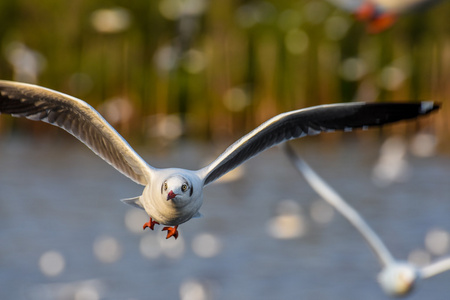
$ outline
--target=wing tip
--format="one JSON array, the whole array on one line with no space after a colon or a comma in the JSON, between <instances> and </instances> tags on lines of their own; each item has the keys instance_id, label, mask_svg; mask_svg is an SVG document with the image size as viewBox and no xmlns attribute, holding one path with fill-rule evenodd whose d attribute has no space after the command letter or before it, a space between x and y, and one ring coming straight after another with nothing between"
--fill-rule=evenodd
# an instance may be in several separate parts
<instances>
[{"instance_id":1,"label":"wing tip","mask_svg":"<svg viewBox=\"0 0 450 300\"><path fill-rule=\"evenodd\" d=\"M436 103L433 101L421 101L420 104L419 110L419 114L426 114L438 109L440 109L441 105L440 103Z\"/></svg>"}]
</instances>

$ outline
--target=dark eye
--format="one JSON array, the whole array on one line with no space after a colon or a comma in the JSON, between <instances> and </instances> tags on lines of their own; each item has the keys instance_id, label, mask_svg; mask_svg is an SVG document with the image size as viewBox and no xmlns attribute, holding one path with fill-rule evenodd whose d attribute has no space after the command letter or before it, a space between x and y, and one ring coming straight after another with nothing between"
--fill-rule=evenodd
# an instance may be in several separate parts
<instances>
[{"instance_id":1,"label":"dark eye","mask_svg":"<svg viewBox=\"0 0 450 300\"><path fill-rule=\"evenodd\" d=\"M187 184L183 184L181 187L182 191L185 192L186 192L188 188Z\"/></svg>"},{"instance_id":2,"label":"dark eye","mask_svg":"<svg viewBox=\"0 0 450 300\"><path fill-rule=\"evenodd\" d=\"M168 187L167 182L165 182L164 185L164 191L167 191Z\"/></svg>"}]
</instances>

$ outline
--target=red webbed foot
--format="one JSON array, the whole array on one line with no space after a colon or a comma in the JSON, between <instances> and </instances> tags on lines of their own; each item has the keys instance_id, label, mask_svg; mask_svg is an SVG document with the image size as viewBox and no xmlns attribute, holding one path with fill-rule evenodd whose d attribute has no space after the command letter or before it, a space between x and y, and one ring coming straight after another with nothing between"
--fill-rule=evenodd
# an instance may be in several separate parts
<instances>
[{"instance_id":1,"label":"red webbed foot","mask_svg":"<svg viewBox=\"0 0 450 300\"><path fill-rule=\"evenodd\" d=\"M384 13L369 22L367 31L370 33L379 33L391 27L395 22L397 18L394 14Z\"/></svg>"},{"instance_id":2,"label":"red webbed foot","mask_svg":"<svg viewBox=\"0 0 450 300\"><path fill-rule=\"evenodd\" d=\"M152 230L154 230L154 225L157 224L159 225L161 223L154 221L150 216L150 218L149 222L146 222L143 226L144 231L147 227L151 229Z\"/></svg>"},{"instance_id":3,"label":"red webbed foot","mask_svg":"<svg viewBox=\"0 0 450 300\"><path fill-rule=\"evenodd\" d=\"M367 31L372 34L379 33L387 29L392 26L395 22L397 18L395 14L382 11L377 11L377 7L373 3L366 1L356 10L354 14L357 20L367 22Z\"/></svg>"},{"instance_id":4,"label":"red webbed foot","mask_svg":"<svg viewBox=\"0 0 450 300\"><path fill-rule=\"evenodd\" d=\"M171 227L165 227L161 230L164 231L168 231L167 234L166 240L167 239L168 239L173 236L176 240L177 239L179 234L177 228L178 228L178 224L177 226Z\"/></svg>"}]
</instances>

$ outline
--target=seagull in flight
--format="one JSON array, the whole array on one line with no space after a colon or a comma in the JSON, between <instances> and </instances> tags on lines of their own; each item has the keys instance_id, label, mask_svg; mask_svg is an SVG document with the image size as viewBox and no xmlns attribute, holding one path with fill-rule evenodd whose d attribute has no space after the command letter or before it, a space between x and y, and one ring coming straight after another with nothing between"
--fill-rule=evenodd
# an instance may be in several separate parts
<instances>
[{"instance_id":1,"label":"seagull in flight","mask_svg":"<svg viewBox=\"0 0 450 300\"><path fill-rule=\"evenodd\" d=\"M366 241L376 256L382 268L378 276L378 281L385 293L391 296L404 296L410 293L418 280L429 278L446 271L450 270L450 256L438 260L424 267L418 267L406 261L400 261L395 259L381 239L365 221L359 213L352 207L330 186L302 159L297 155L289 144L285 143L281 146L291 162L294 166L303 176L312 188L327 202L346 218L359 232Z\"/></svg>"},{"instance_id":2,"label":"seagull in flight","mask_svg":"<svg viewBox=\"0 0 450 300\"><path fill-rule=\"evenodd\" d=\"M388 29L395 23L399 16L405 14L413 12L419 12L423 11L437 3L443 0L328 0L334 4L354 13L356 20L367 23L367 31L370 33L379 33Z\"/></svg>"},{"instance_id":3,"label":"seagull in flight","mask_svg":"<svg viewBox=\"0 0 450 300\"><path fill-rule=\"evenodd\" d=\"M365 128L417 117L438 109L439 105L429 102L407 103L364 103L360 102L323 105L286 112L273 117L229 146L223 153L208 165L198 170L190 170L178 168L156 168L146 163L121 136L95 109L85 102L71 96L39 86L16 82L0 80L0 113L46 122L64 129L82 142L95 153L123 174L139 184L145 186L142 195L121 201L146 211L150 218L143 227L153 229L156 224L167 225L162 229L167 232L167 238L178 238L178 225L201 215L199 211L203 201L203 188L254 156L271 147L288 140L327 131L343 130L349 131L355 128Z\"/></svg>"}]
</instances>

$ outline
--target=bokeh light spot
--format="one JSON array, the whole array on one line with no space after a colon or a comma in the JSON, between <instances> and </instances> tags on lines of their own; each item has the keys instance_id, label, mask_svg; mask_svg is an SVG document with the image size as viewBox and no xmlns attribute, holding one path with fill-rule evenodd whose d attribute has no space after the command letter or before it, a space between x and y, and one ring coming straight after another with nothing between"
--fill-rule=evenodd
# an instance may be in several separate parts
<instances>
[{"instance_id":1,"label":"bokeh light spot","mask_svg":"<svg viewBox=\"0 0 450 300\"><path fill-rule=\"evenodd\" d=\"M130 25L131 21L131 17L129 11L123 8L119 7L104 9L99 9L93 12L91 16L91 23L94 29L102 33L116 33L121 32L127 29Z\"/></svg>"},{"instance_id":2,"label":"bokeh light spot","mask_svg":"<svg viewBox=\"0 0 450 300\"><path fill-rule=\"evenodd\" d=\"M87 285L80 288L80 289L76 291L74 296L74 300L99 300L100 298L99 292L98 292L96 288L92 286Z\"/></svg>"},{"instance_id":3,"label":"bokeh light spot","mask_svg":"<svg viewBox=\"0 0 450 300\"><path fill-rule=\"evenodd\" d=\"M347 33L350 26L350 23L348 19L341 16L333 16L328 19L325 24L325 33L328 38L333 41L338 41L342 39Z\"/></svg>"},{"instance_id":4,"label":"bokeh light spot","mask_svg":"<svg viewBox=\"0 0 450 300\"><path fill-rule=\"evenodd\" d=\"M420 266L424 266L428 265L431 261L431 257L429 253L424 250L420 249L415 249L417 250L413 250L408 256L408 261L413 264L420 267Z\"/></svg>"},{"instance_id":5,"label":"bokeh light spot","mask_svg":"<svg viewBox=\"0 0 450 300\"><path fill-rule=\"evenodd\" d=\"M143 224L148 221L148 215L144 212L146 211L135 208L132 208L127 211L124 218L126 228L131 232L138 234L142 234L144 231L142 228Z\"/></svg>"},{"instance_id":6,"label":"bokeh light spot","mask_svg":"<svg viewBox=\"0 0 450 300\"><path fill-rule=\"evenodd\" d=\"M238 87L234 87L226 91L225 96L224 94L223 102L226 108L231 111L233 112L237 112L241 111L247 107L250 103L250 99L249 99L248 95L244 89Z\"/></svg>"},{"instance_id":7,"label":"bokeh light spot","mask_svg":"<svg viewBox=\"0 0 450 300\"><path fill-rule=\"evenodd\" d=\"M306 223L303 216L301 207L294 201L290 200L284 200L279 203L276 210L277 211L277 215L270 219L267 224L267 231L269 235L275 238L280 239L292 239L296 238L301 237L306 233Z\"/></svg>"},{"instance_id":8,"label":"bokeh light spot","mask_svg":"<svg viewBox=\"0 0 450 300\"><path fill-rule=\"evenodd\" d=\"M297 29L293 29L288 31L285 37L285 44L286 48L290 53L298 55L304 53L307 49L309 45L309 39L307 35L304 31Z\"/></svg>"},{"instance_id":9,"label":"bokeh light spot","mask_svg":"<svg viewBox=\"0 0 450 300\"><path fill-rule=\"evenodd\" d=\"M122 248L117 239L113 237L107 236L101 236L95 240L94 244L93 249L95 255L101 262L106 263L112 263L117 261L121 257L122 253Z\"/></svg>"},{"instance_id":10,"label":"bokeh light spot","mask_svg":"<svg viewBox=\"0 0 450 300\"><path fill-rule=\"evenodd\" d=\"M180 299L183 300L204 300L211 299L208 294L209 294L206 286L199 281L194 279L189 279L182 283L180 287Z\"/></svg>"},{"instance_id":11,"label":"bokeh light spot","mask_svg":"<svg viewBox=\"0 0 450 300\"><path fill-rule=\"evenodd\" d=\"M367 70L366 63L362 59L354 57L350 58L348 58L343 61L341 65L340 72L342 78L348 81L356 81L360 79L366 74Z\"/></svg>"},{"instance_id":12,"label":"bokeh light spot","mask_svg":"<svg viewBox=\"0 0 450 300\"><path fill-rule=\"evenodd\" d=\"M52 277L56 276L60 274L61 274L65 267L65 260L63 256L60 252L52 250L53 251L48 251L43 254L42 255L39 260L39 266L42 273L47 276Z\"/></svg>"},{"instance_id":13,"label":"bokeh light spot","mask_svg":"<svg viewBox=\"0 0 450 300\"><path fill-rule=\"evenodd\" d=\"M412 140L410 145L411 149L411 153L419 157L429 157L435 154L436 149L438 142L438 141L437 137L433 134L429 133L420 132L414 136Z\"/></svg>"},{"instance_id":14,"label":"bokeh light spot","mask_svg":"<svg viewBox=\"0 0 450 300\"><path fill-rule=\"evenodd\" d=\"M450 243L450 237L448 232L442 229L441 229L436 228L431 230L426 234L425 239L425 245L427 250L434 255L442 255L448 252Z\"/></svg>"},{"instance_id":15,"label":"bokeh light spot","mask_svg":"<svg viewBox=\"0 0 450 300\"><path fill-rule=\"evenodd\" d=\"M192 248L195 254L201 257L208 258L213 257L219 254L222 248L222 244L219 238L211 234L207 233L197 235L192 242Z\"/></svg>"},{"instance_id":16,"label":"bokeh light spot","mask_svg":"<svg viewBox=\"0 0 450 300\"><path fill-rule=\"evenodd\" d=\"M379 83L381 87L387 90L393 91L399 88L406 78L405 72L401 69L397 67L391 66L387 66L382 69L379 78Z\"/></svg>"}]
</instances>

